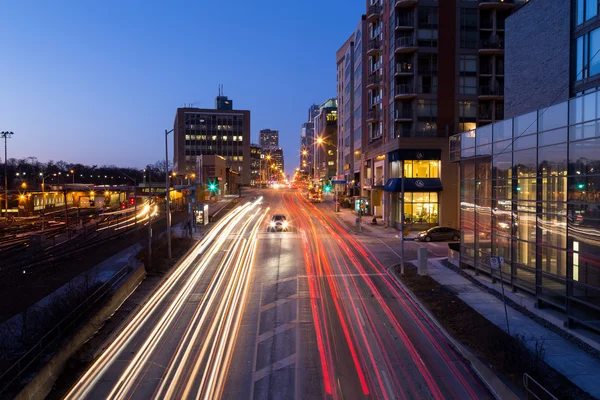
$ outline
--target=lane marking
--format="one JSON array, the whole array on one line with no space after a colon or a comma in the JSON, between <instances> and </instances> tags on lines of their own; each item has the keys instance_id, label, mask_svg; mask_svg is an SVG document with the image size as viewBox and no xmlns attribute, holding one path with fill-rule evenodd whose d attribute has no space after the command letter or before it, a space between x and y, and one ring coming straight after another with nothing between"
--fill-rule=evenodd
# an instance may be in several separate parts
<instances>
[{"instance_id":1,"label":"lane marking","mask_svg":"<svg viewBox=\"0 0 600 400\"><path fill-rule=\"evenodd\" d=\"M260 313L261 313L270 309L290 302L298 298L298 297L297 293L286 298L278 299L275 302L269 303L265 305L260 308Z\"/></svg>"},{"instance_id":2,"label":"lane marking","mask_svg":"<svg viewBox=\"0 0 600 400\"><path fill-rule=\"evenodd\" d=\"M285 331L296 327L298 322L296 319L292 321L278 326L272 330L265 332L262 334L258 336L257 341L259 343L271 338L276 335Z\"/></svg>"},{"instance_id":3,"label":"lane marking","mask_svg":"<svg viewBox=\"0 0 600 400\"><path fill-rule=\"evenodd\" d=\"M256 372L254 376L254 382L256 382L278 370L282 369L288 366L295 364L297 356L295 352L294 354L276 362Z\"/></svg>"}]
</instances>

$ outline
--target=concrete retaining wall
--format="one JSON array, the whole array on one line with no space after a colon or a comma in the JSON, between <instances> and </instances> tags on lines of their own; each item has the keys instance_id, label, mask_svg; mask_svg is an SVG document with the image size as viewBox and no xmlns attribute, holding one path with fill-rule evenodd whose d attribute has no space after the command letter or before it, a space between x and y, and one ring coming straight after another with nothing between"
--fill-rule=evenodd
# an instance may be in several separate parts
<instances>
[{"instance_id":1,"label":"concrete retaining wall","mask_svg":"<svg viewBox=\"0 0 600 400\"><path fill-rule=\"evenodd\" d=\"M138 262L133 263L129 264L134 266L134 270L126 279L101 309L77 332L73 335L36 375L19 394L15 399L20 400L43 400L51 390L54 384L64 369L69 359L101 328L104 323L120 306L146 277L146 271L144 265Z\"/></svg>"}]
</instances>

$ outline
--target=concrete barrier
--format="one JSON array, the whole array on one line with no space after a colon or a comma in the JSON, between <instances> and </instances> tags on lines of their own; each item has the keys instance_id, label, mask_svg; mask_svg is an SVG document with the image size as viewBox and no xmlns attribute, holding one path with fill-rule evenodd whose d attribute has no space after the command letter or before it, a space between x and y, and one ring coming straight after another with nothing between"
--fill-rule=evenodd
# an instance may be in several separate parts
<instances>
[{"instance_id":1,"label":"concrete barrier","mask_svg":"<svg viewBox=\"0 0 600 400\"><path fill-rule=\"evenodd\" d=\"M45 398L52 388L58 378L63 371L69 359L100 329L105 322L121 305L133 292L146 277L146 272L144 264L132 258L129 264L134 270L117 289L97 313L68 340L36 374L35 376L21 391L15 399L20 400L41 400Z\"/></svg>"}]
</instances>

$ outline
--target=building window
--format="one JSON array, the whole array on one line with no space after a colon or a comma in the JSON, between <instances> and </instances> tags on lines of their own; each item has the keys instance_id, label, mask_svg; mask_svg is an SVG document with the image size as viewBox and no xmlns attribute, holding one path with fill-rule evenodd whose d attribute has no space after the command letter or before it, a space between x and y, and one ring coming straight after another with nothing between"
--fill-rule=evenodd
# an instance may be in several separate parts
<instances>
[{"instance_id":1,"label":"building window","mask_svg":"<svg viewBox=\"0 0 600 400\"><path fill-rule=\"evenodd\" d=\"M577 4L576 5L576 20L578 26L589 20L597 16L598 12L598 0L576 0Z\"/></svg>"},{"instance_id":2,"label":"building window","mask_svg":"<svg viewBox=\"0 0 600 400\"><path fill-rule=\"evenodd\" d=\"M460 47L467 49L476 49L478 46L478 31L477 16L478 10L469 8L460 8Z\"/></svg>"},{"instance_id":3,"label":"building window","mask_svg":"<svg viewBox=\"0 0 600 400\"><path fill-rule=\"evenodd\" d=\"M460 79L460 94L467 95L473 95L477 94L477 78L475 77L465 77L461 76Z\"/></svg>"},{"instance_id":4,"label":"building window","mask_svg":"<svg viewBox=\"0 0 600 400\"><path fill-rule=\"evenodd\" d=\"M436 160L404 160L405 178L439 178L439 173L440 162Z\"/></svg>"},{"instance_id":5,"label":"building window","mask_svg":"<svg viewBox=\"0 0 600 400\"><path fill-rule=\"evenodd\" d=\"M404 194L404 212L405 222L411 224L438 224L438 193L434 192L409 192ZM401 220L400 210L398 210L397 221ZM400 193L399 195L399 203L401 202Z\"/></svg>"}]
</instances>

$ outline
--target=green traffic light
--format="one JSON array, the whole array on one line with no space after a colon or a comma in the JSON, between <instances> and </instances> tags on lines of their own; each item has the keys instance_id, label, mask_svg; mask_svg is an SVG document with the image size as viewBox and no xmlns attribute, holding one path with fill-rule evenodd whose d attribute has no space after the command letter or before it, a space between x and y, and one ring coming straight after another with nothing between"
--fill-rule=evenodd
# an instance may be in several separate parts
<instances>
[{"instance_id":1,"label":"green traffic light","mask_svg":"<svg viewBox=\"0 0 600 400\"><path fill-rule=\"evenodd\" d=\"M578 190L579 189L583 189L585 188L585 184L580 183L580 184L577 185Z\"/></svg>"},{"instance_id":2,"label":"green traffic light","mask_svg":"<svg viewBox=\"0 0 600 400\"><path fill-rule=\"evenodd\" d=\"M327 193L329 193L331 190L331 186L328 185L324 187L324 191Z\"/></svg>"}]
</instances>

